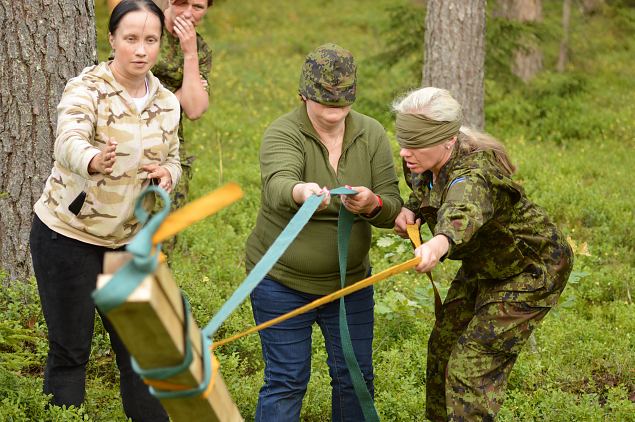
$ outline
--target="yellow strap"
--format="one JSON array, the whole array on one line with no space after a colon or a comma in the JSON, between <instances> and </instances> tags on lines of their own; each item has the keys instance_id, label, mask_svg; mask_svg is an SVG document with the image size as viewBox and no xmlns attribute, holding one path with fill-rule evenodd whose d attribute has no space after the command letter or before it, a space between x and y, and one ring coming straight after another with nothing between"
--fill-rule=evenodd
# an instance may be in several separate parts
<instances>
[{"instance_id":1,"label":"yellow strap","mask_svg":"<svg viewBox=\"0 0 635 422\"><path fill-rule=\"evenodd\" d=\"M415 267L419 262L420 258L414 258L402 263L394 266L351 285L316 300L310 303L285 314L242 332L212 344L211 349L215 350L216 348L250 334L254 333L303 313L327 303L331 302L341 297L362 289L394 275Z\"/></svg>"},{"instance_id":2,"label":"yellow strap","mask_svg":"<svg viewBox=\"0 0 635 422\"><path fill-rule=\"evenodd\" d=\"M417 221L417 223L410 225L410 224L406 226L409 237L415 248L418 248L422 243L420 232L420 225ZM442 303L441 298L435 283L432 276L432 272L427 272L426 274L432 286L434 294L435 310L435 316L437 320L439 320L442 307Z\"/></svg>"},{"instance_id":3,"label":"yellow strap","mask_svg":"<svg viewBox=\"0 0 635 422\"><path fill-rule=\"evenodd\" d=\"M416 257L394 266L344 288L322 297L314 301L292 311L224 339L214 343L209 347L212 351L221 346L230 343L247 335L252 334L301 314L369 286L392 276L413 268L420 262L420 258ZM421 244L419 225L407 225L407 231L410 238L415 247ZM442 302L439 293L430 273L426 273L433 287L435 298L435 315L438 320L440 315Z\"/></svg>"},{"instance_id":4,"label":"yellow strap","mask_svg":"<svg viewBox=\"0 0 635 422\"><path fill-rule=\"evenodd\" d=\"M194 223L203 219L215 213L241 198L244 195L241 189L236 183L229 183L224 186L190 203L170 214L164 221L154 235L152 240L155 245L165 240L181 231Z\"/></svg>"}]
</instances>

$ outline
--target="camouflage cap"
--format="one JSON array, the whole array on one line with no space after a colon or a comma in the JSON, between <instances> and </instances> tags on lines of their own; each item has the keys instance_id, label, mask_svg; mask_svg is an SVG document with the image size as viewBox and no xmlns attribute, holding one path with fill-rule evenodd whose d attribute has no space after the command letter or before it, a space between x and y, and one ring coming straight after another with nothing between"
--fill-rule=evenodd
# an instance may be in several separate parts
<instances>
[{"instance_id":1,"label":"camouflage cap","mask_svg":"<svg viewBox=\"0 0 635 422\"><path fill-rule=\"evenodd\" d=\"M356 87L356 63L350 51L332 43L328 43L320 46L307 55L301 73L299 87L299 93L306 98L327 106L343 107L351 104L355 101Z\"/></svg>"}]
</instances>

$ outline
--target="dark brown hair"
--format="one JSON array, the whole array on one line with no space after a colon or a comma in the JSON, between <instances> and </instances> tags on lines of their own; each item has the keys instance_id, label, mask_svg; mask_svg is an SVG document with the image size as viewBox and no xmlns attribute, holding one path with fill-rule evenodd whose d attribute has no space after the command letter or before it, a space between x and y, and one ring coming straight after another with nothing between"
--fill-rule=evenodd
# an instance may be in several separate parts
<instances>
[{"instance_id":1,"label":"dark brown hair","mask_svg":"<svg viewBox=\"0 0 635 422\"><path fill-rule=\"evenodd\" d=\"M161 33L162 35L164 28L164 15L160 8L151 0L123 0L117 4L111 13L108 26L110 34L114 34L117 29L122 18L128 13L140 10L146 10L156 15L160 19Z\"/></svg>"}]
</instances>

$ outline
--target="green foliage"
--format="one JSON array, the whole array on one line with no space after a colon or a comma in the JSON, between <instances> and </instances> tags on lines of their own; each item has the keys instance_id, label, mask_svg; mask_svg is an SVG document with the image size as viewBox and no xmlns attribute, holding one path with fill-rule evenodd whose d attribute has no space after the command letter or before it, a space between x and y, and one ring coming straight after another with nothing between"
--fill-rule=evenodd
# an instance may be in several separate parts
<instances>
[{"instance_id":1,"label":"green foliage","mask_svg":"<svg viewBox=\"0 0 635 422\"><path fill-rule=\"evenodd\" d=\"M558 47L561 2L544 2L545 22L532 26L513 24L489 17L486 98L487 130L504 140L519 169L516 178L535 202L545 207L576 247L575 268L558 306L550 313L516 363L509 380L508 396L499 416L500 421L635 421L635 323L632 300L635 281L632 170L635 166L635 110L632 106L635 78L631 77L634 63L635 10L624 1L611 1L597 14L585 18L574 6L571 33L571 62L565 74L553 73ZM359 99L354 108L379 119L394 138L389 104L397 96L420 83L424 10L408 0L347 1L281 0L275 3L242 0L215 4L200 30L214 49L211 108L200 121L186 123L186 138L197 157L191 189L195 198L231 180L241 184L246 196L238 203L182 232L169 264L191 303L197 321L204 326L244 278L244 243L253 226L260 199L260 179L257 153L262 133L271 121L296 105L299 70L306 53L323 42L335 42L351 50L359 61ZM46 408L47 398L41 392L43 367L47 348L45 327L34 280L10 283L1 275L0 306L0 420L77 420L124 421L118 390L118 382L107 335L97 322L88 374L86 402L81 409ZM376 285L376 318L374 352L376 403L383 421L421 421L425 402L426 342L434 322L432 289L426 277L408 271ZM218 349L223 378L246 420L253 419L264 368L257 334ZM302 420L321 421L330 418L330 383L323 340L317 328L313 335L312 375L302 412ZM526 85L511 77L505 59L523 36L538 37L544 50L546 71ZM371 259L375 273L412 257L410 243L388 231L375 229ZM248 301L226 321L217 335L220 339L254 325ZM447 260L432 273L443 297L459 264ZM107 56L105 2L97 1L99 57ZM401 181L404 198L409 192Z\"/></svg>"}]
</instances>

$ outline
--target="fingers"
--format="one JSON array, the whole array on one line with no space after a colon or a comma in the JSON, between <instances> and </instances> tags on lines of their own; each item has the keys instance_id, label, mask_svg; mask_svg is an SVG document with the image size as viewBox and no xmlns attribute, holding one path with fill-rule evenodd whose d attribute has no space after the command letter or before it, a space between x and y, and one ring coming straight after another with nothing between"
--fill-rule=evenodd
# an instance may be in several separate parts
<instances>
[{"instance_id":1,"label":"fingers","mask_svg":"<svg viewBox=\"0 0 635 422\"><path fill-rule=\"evenodd\" d=\"M159 187L163 189L167 192L169 193L173 190L172 189L171 177L168 176L168 177L161 178L161 182L159 183Z\"/></svg>"},{"instance_id":2,"label":"fingers","mask_svg":"<svg viewBox=\"0 0 635 422\"><path fill-rule=\"evenodd\" d=\"M436 266L439 261L439 256L435 252L431 246L427 242L415 249L415 256L421 258L420 262L415 268L416 271L421 272L429 272Z\"/></svg>"},{"instance_id":3,"label":"fingers","mask_svg":"<svg viewBox=\"0 0 635 422\"><path fill-rule=\"evenodd\" d=\"M179 16L175 19L174 24L174 31L177 36L181 42L191 43L196 40L194 25L189 20ZM191 45L186 46L182 45L182 47L191 47Z\"/></svg>"},{"instance_id":4,"label":"fingers","mask_svg":"<svg viewBox=\"0 0 635 422\"><path fill-rule=\"evenodd\" d=\"M405 215L402 213L400 213L395 220L394 230L396 234L397 234L402 237L407 238L408 236L407 232Z\"/></svg>"},{"instance_id":5,"label":"fingers","mask_svg":"<svg viewBox=\"0 0 635 422\"><path fill-rule=\"evenodd\" d=\"M345 208L351 212L358 214L365 214L371 212L377 206L378 202L376 195L369 189L363 186L356 186L352 187L346 184L347 188L357 191L359 193L352 195L340 195L340 198Z\"/></svg>"}]
</instances>

